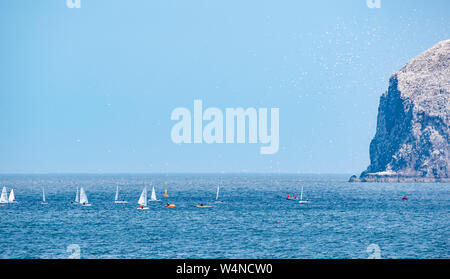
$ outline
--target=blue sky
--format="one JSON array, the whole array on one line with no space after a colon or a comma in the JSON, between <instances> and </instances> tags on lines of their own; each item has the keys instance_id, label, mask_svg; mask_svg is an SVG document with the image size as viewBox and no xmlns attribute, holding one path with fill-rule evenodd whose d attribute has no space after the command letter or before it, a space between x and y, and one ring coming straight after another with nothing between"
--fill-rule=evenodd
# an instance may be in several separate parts
<instances>
[{"instance_id":1,"label":"blue sky","mask_svg":"<svg viewBox=\"0 0 450 279\"><path fill-rule=\"evenodd\" d=\"M360 173L369 164L369 143L375 132L379 96L387 89L389 76L403 66L410 59L442 40L450 38L450 2L446 0L426 1L383 0L381 9L368 9L365 0L343 1L217 1L81 0L82 9L68 9L64 0L11 0L0 2L0 132L0 173L52 173L85 172L91 173L212 172ZM171 111L178 106L192 109L194 99L202 99L204 107L276 107L280 108L280 150L274 155L259 155L260 144L197 144L177 145L171 142L170 131L175 122L170 120Z\"/></svg>"}]
</instances>

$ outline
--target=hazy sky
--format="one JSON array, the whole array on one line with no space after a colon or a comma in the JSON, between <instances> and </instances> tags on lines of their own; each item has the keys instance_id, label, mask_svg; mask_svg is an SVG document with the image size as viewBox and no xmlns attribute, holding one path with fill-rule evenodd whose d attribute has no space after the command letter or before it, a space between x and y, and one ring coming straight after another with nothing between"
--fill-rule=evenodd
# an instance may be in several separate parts
<instances>
[{"instance_id":1,"label":"hazy sky","mask_svg":"<svg viewBox=\"0 0 450 279\"><path fill-rule=\"evenodd\" d=\"M418 1L383 0L381 9L368 9L365 0L341 1L293 1L129 0L81 0L81 9L68 9L64 0L0 0L0 173L109 172L227 172L360 173L369 164L369 143L375 132L379 96L387 89L389 76L398 70L409 60L442 40L450 38L450 0ZM275 155L260 155L260 144L200 144L176 145L171 141L170 132L175 122L170 119L171 111L179 106L193 109L194 99L202 99L204 107L216 107L224 110L228 107L280 108L280 149Z\"/></svg>"}]
</instances>

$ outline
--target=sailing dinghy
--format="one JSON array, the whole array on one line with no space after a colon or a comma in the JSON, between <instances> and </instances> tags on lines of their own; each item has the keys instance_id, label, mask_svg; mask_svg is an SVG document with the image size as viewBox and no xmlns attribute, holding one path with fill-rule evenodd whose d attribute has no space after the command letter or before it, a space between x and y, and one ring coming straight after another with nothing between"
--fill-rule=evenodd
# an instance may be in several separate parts
<instances>
[{"instance_id":1,"label":"sailing dinghy","mask_svg":"<svg viewBox=\"0 0 450 279\"><path fill-rule=\"evenodd\" d=\"M79 204L80 198L79 194L79 190L77 186L76 190L76 194L75 201L70 202L73 204Z\"/></svg>"},{"instance_id":2,"label":"sailing dinghy","mask_svg":"<svg viewBox=\"0 0 450 279\"><path fill-rule=\"evenodd\" d=\"M11 189L8 201L8 203L16 203L14 191L15 190Z\"/></svg>"},{"instance_id":3,"label":"sailing dinghy","mask_svg":"<svg viewBox=\"0 0 450 279\"><path fill-rule=\"evenodd\" d=\"M303 186L302 186L300 198L299 203L302 204L306 204L311 202L307 199L305 200L303 200Z\"/></svg>"},{"instance_id":4,"label":"sailing dinghy","mask_svg":"<svg viewBox=\"0 0 450 279\"><path fill-rule=\"evenodd\" d=\"M7 190L6 187L3 187L2 192L0 198L0 204L7 204L8 202Z\"/></svg>"},{"instance_id":5,"label":"sailing dinghy","mask_svg":"<svg viewBox=\"0 0 450 279\"><path fill-rule=\"evenodd\" d=\"M80 192L79 203L83 206L91 206L91 204L89 204L87 196L85 191L83 187L81 187Z\"/></svg>"},{"instance_id":6,"label":"sailing dinghy","mask_svg":"<svg viewBox=\"0 0 450 279\"><path fill-rule=\"evenodd\" d=\"M139 207L137 209L143 210L147 210L149 209L147 205L147 189L145 186L142 192L138 201Z\"/></svg>"},{"instance_id":7,"label":"sailing dinghy","mask_svg":"<svg viewBox=\"0 0 450 279\"><path fill-rule=\"evenodd\" d=\"M152 189L151 197L150 201L154 202L157 201L161 201L157 199L155 189L153 186Z\"/></svg>"},{"instance_id":8,"label":"sailing dinghy","mask_svg":"<svg viewBox=\"0 0 450 279\"><path fill-rule=\"evenodd\" d=\"M216 203L224 203L224 201L219 200L220 186L219 184L217 187L216 196L215 204Z\"/></svg>"},{"instance_id":9,"label":"sailing dinghy","mask_svg":"<svg viewBox=\"0 0 450 279\"><path fill-rule=\"evenodd\" d=\"M129 203L123 199L121 200L119 200L119 188L117 184L116 189L115 200L113 201L117 204L124 204Z\"/></svg>"},{"instance_id":10,"label":"sailing dinghy","mask_svg":"<svg viewBox=\"0 0 450 279\"><path fill-rule=\"evenodd\" d=\"M42 188L42 201L43 202L39 203L44 205L49 203L46 202L45 190L46 189Z\"/></svg>"}]
</instances>

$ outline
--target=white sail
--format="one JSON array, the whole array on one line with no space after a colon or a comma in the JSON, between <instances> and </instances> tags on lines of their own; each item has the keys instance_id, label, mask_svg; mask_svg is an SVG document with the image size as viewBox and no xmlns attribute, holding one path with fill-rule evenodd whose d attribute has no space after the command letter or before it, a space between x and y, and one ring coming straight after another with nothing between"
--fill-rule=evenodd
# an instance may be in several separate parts
<instances>
[{"instance_id":1,"label":"white sail","mask_svg":"<svg viewBox=\"0 0 450 279\"><path fill-rule=\"evenodd\" d=\"M80 192L80 196L79 200L80 198L79 202L82 204L88 204L88 199L85 191L83 187L81 187Z\"/></svg>"},{"instance_id":2,"label":"white sail","mask_svg":"<svg viewBox=\"0 0 450 279\"><path fill-rule=\"evenodd\" d=\"M75 203L79 203L80 200L79 195L79 190L77 186L76 194Z\"/></svg>"},{"instance_id":3,"label":"white sail","mask_svg":"<svg viewBox=\"0 0 450 279\"><path fill-rule=\"evenodd\" d=\"M45 203L46 201L45 193L45 189L43 187L42 191L43 190L42 202Z\"/></svg>"},{"instance_id":4,"label":"white sail","mask_svg":"<svg viewBox=\"0 0 450 279\"><path fill-rule=\"evenodd\" d=\"M117 184L116 189L115 199L113 200L118 201L119 197L119 189Z\"/></svg>"},{"instance_id":5,"label":"white sail","mask_svg":"<svg viewBox=\"0 0 450 279\"><path fill-rule=\"evenodd\" d=\"M124 204L128 203L128 202L122 199L123 200L119 200L119 188L117 184L116 188L116 192L114 200L114 203L119 204Z\"/></svg>"},{"instance_id":6,"label":"white sail","mask_svg":"<svg viewBox=\"0 0 450 279\"><path fill-rule=\"evenodd\" d=\"M156 188L152 187L151 200L152 201L157 201L157 199L155 189Z\"/></svg>"},{"instance_id":7,"label":"white sail","mask_svg":"<svg viewBox=\"0 0 450 279\"><path fill-rule=\"evenodd\" d=\"M299 203L303 204L307 204L311 202L307 199L305 200L303 200L303 188L302 186L301 193Z\"/></svg>"},{"instance_id":8,"label":"white sail","mask_svg":"<svg viewBox=\"0 0 450 279\"><path fill-rule=\"evenodd\" d=\"M14 191L15 190L11 189L9 197L8 202L11 203L15 202L15 198Z\"/></svg>"},{"instance_id":9,"label":"white sail","mask_svg":"<svg viewBox=\"0 0 450 279\"><path fill-rule=\"evenodd\" d=\"M6 187L3 187L2 192L0 198L0 203L8 203L7 191Z\"/></svg>"},{"instance_id":10,"label":"white sail","mask_svg":"<svg viewBox=\"0 0 450 279\"><path fill-rule=\"evenodd\" d=\"M147 189L145 186L138 201L138 205L139 204L143 206L147 206Z\"/></svg>"},{"instance_id":11,"label":"white sail","mask_svg":"<svg viewBox=\"0 0 450 279\"><path fill-rule=\"evenodd\" d=\"M219 196L220 186L218 184L217 188L216 199L217 202L219 200Z\"/></svg>"}]
</instances>

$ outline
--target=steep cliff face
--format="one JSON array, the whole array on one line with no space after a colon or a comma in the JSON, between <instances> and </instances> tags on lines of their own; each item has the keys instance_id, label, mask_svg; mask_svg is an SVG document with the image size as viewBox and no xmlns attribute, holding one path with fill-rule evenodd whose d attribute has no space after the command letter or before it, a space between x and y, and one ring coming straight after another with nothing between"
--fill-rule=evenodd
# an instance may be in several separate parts
<instances>
[{"instance_id":1,"label":"steep cliff face","mask_svg":"<svg viewBox=\"0 0 450 279\"><path fill-rule=\"evenodd\" d=\"M381 96L378 112L377 129L376 134L370 145L370 156L371 164L361 175L360 180L365 181L449 181L450 167L450 39L438 44L412 60L398 72L391 77L388 90Z\"/></svg>"}]
</instances>

